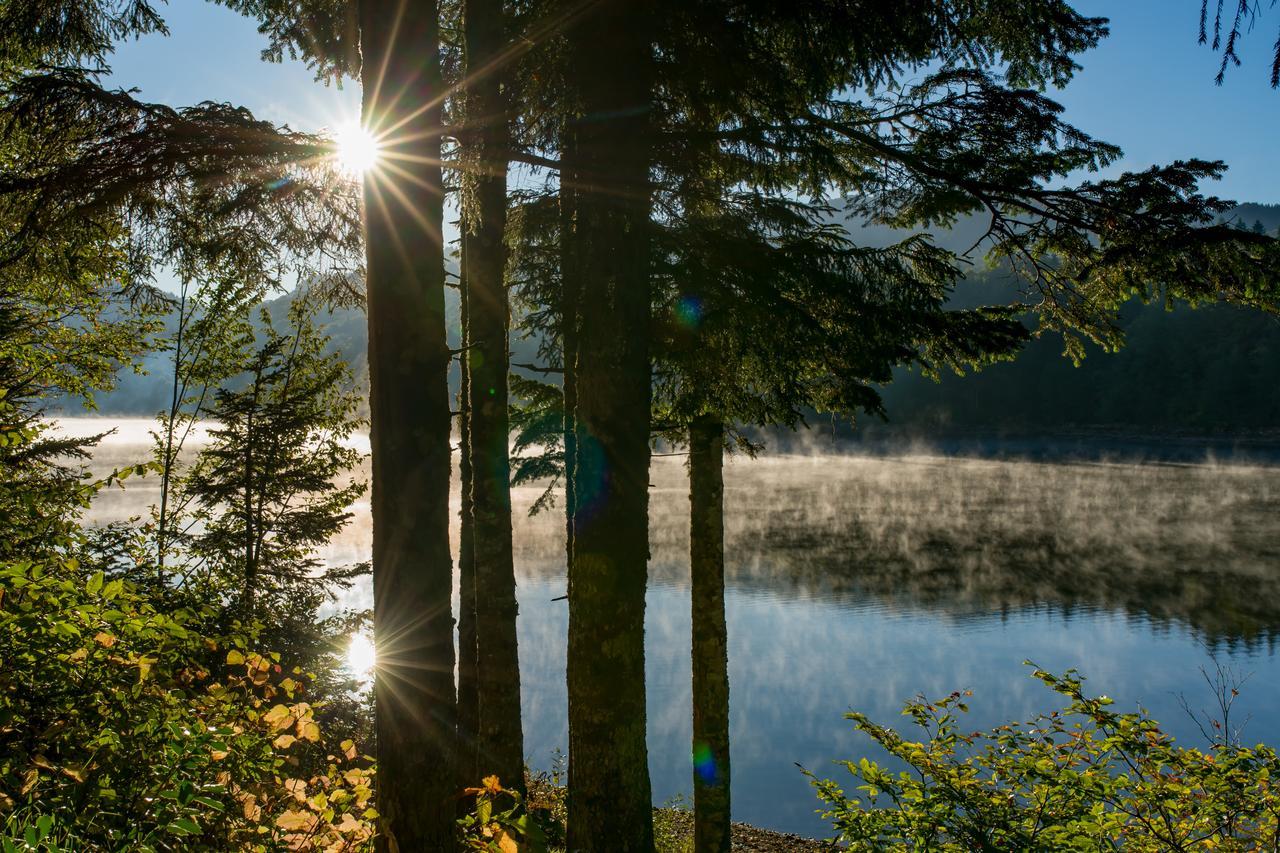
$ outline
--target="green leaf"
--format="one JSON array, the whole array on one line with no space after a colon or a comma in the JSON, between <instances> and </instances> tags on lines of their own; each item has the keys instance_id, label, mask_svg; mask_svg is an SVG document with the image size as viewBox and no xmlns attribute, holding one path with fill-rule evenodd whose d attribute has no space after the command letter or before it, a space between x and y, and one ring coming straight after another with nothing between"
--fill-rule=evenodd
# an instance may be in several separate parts
<instances>
[{"instance_id":1,"label":"green leaf","mask_svg":"<svg viewBox=\"0 0 1280 853\"><path fill-rule=\"evenodd\" d=\"M103 572L99 571L93 574L89 579L86 585L86 591L91 595L97 595L99 591L103 588L104 582L104 577Z\"/></svg>"},{"instance_id":2,"label":"green leaf","mask_svg":"<svg viewBox=\"0 0 1280 853\"><path fill-rule=\"evenodd\" d=\"M201 828L196 821L188 817L184 817L176 820L169 824L167 828L170 833L185 836L196 835L201 832Z\"/></svg>"}]
</instances>

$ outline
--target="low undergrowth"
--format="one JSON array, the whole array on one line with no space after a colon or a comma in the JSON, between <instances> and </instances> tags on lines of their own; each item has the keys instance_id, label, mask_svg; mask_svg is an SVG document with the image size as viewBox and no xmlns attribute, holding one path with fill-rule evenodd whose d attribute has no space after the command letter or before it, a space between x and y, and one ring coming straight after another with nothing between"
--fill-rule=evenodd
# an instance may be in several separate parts
<instances>
[{"instance_id":1,"label":"low undergrowth","mask_svg":"<svg viewBox=\"0 0 1280 853\"><path fill-rule=\"evenodd\" d=\"M908 703L903 711L915 728L906 733L878 724L858 712L846 716L908 769L896 772L866 758L843 763L856 782L853 794L833 780L812 778L839 841L851 851L914 850L945 851L1165 851L1277 849L1280 844L1280 794L1273 781L1280 777L1280 760L1271 746L1245 747L1231 728L1230 711L1237 687L1219 676L1215 684L1222 711L1221 719L1203 721L1205 748L1183 747L1143 710L1119 714L1108 697L1087 695L1075 671L1058 676L1037 669L1033 675L1065 701L1062 706L1025 722L1002 725L988 732L969 732L962 726L968 694L955 693L936 701L921 699Z\"/></svg>"}]
</instances>

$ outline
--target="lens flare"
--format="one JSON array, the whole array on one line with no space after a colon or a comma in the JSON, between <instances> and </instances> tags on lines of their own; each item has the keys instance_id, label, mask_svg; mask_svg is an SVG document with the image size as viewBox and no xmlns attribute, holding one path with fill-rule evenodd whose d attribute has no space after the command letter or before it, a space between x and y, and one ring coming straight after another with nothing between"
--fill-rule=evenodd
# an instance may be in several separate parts
<instances>
[{"instance_id":1,"label":"lens flare","mask_svg":"<svg viewBox=\"0 0 1280 853\"><path fill-rule=\"evenodd\" d=\"M702 300L696 296L688 295L679 299L674 308L675 317L680 324L691 330L696 330L701 324L704 314Z\"/></svg>"},{"instance_id":2,"label":"lens flare","mask_svg":"<svg viewBox=\"0 0 1280 853\"><path fill-rule=\"evenodd\" d=\"M695 772L701 781L707 784L719 785L719 769L715 758L709 745L702 743L695 743L692 756Z\"/></svg>"},{"instance_id":3,"label":"lens flare","mask_svg":"<svg viewBox=\"0 0 1280 853\"><path fill-rule=\"evenodd\" d=\"M341 170L354 176L360 176L377 166L380 153L380 144L371 132L357 123L350 123L339 127L335 134L335 162Z\"/></svg>"},{"instance_id":4,"label":"lens flare","mask_svg":"<svg viewBox=\"0 0 1280 853\"><path fill-rule=\"evenodd\" d=\"M353 633L350 639L346 655L346 666L359 680L366 681L371 678L376 664L376 651L372 639L363 633Z\"/></svg>"}]
</instances>

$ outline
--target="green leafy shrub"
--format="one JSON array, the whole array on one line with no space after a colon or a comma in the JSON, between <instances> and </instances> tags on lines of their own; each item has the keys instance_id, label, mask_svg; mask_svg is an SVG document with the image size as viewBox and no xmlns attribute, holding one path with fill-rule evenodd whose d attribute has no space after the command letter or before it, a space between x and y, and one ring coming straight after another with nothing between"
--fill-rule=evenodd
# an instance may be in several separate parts
<instances>
[{"instance_id":1,"label":"green leafy shrub","mask_svg":"<svg viewBox=\"0 0 1280 853\"><path fill-rule=\"evenodd\" d=\"M894 772L868 759L843 763L858 782L859 797L849 796L835 781L811 779L826 807L823 812L850 850L1015 851L1162 851L1275 849L1280 842L1280 797L1271 781L1280 776L1280 763L1274 748L1240 746L1219 727L1204 750L1181 746L1143 711L1116 713L1108 697L1087 697L1074 670L1060 677L1036 669L1035 677L1066 699L1066 706L1023 723L1006 724L987 732L965 733L960 727L967 694L954 693L938 701L916 700L903 710L925 737L915 741L856 712L846 716L909 770ZM1226 691L1225 711L1235 690Z\"/></svg>"},{"instance_id":2,"label":"green leafy shrub","mask_svg":"<svg viewBox=\"0 0 1280 853\"><path fill-rule=\"evenodd\" d=\"M523 850L532 853L545 853L548 849L548 837L537 813L527 807L523 795L517 790L504 788L496 775L483 778L481 786L464 789L463 796L475 798L469 809L457 822L464 849L492 853L518 853Z\"/></svg>"},{"instance_id":3,"label":"green leafy shrub","mask_svg":"<svg viewBox=\"0 0 1280 853\"><path fill-rule=\"evenodd\" d=\"M5 849L299 849L352 850L366 846L372 834L372 770L349 741L329 750L309 704L292 700L306 688L304 674L284 674L271 658L245 651L252 636L209 636L198 629L208 616L188 608L162 613L129 582L83 571L74 558L0 563L0 833Z\"/></svg>"}]
</instances>

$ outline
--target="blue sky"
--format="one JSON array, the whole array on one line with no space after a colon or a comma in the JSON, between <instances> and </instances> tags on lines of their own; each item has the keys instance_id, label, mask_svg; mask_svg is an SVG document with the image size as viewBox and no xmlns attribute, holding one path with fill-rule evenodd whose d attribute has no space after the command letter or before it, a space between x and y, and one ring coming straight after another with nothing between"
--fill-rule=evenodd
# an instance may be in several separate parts
<instances>
[{"instance_id":1,"label":"blue sky","mask_svg":"<svg viewBox=\"0 0 1280 853\"><path fill-rule=\"evenodd\" d=\"M1085 69L1067 89L1054 95L1066 106L1068 120L1097 137L1120 145L1126 153L1122 168L1134 169L1191 156L1224 160L1231 168L1226 178L1210 191L1235 200L1280 203L1280 92L1268 88L1271 47L1280 23L1280 9L1274 10L1243 43L1244 67L1232 68L1223 87L1213 84L1219 59L1197 43L1199 0L1076 0L1081 13L1111 17L1112 36L1096 50L1079 58ZM120 47L112 63L115 84L139 87L144 98L175 104L215 99L247 106L260 116L306 130L336 126L358 115L359 88L351 83L341 90L319 84L301 63L268 64L259 59L265 41L251 21L203 0L174 0L165 11L172 36L152 36Z\"/></svg>"}]
</instances>

